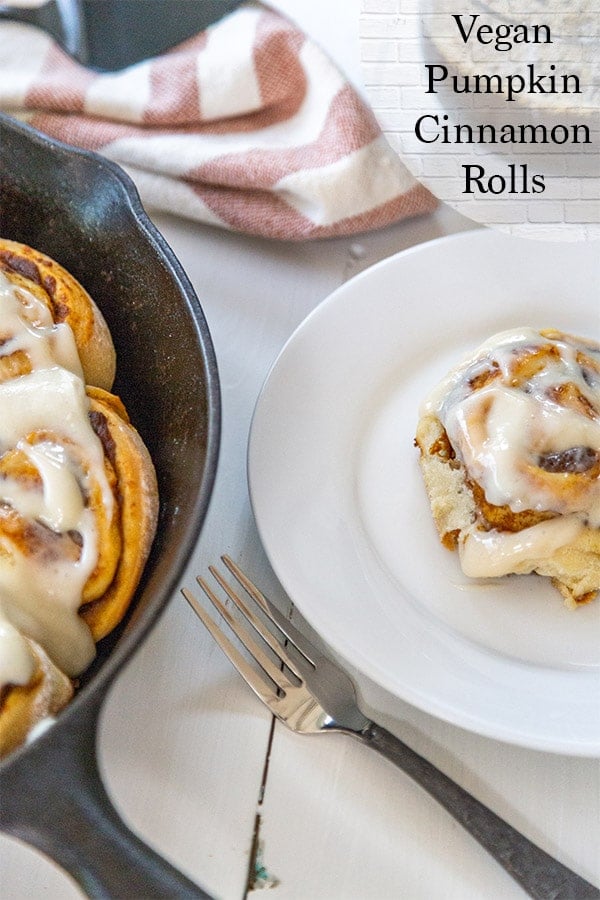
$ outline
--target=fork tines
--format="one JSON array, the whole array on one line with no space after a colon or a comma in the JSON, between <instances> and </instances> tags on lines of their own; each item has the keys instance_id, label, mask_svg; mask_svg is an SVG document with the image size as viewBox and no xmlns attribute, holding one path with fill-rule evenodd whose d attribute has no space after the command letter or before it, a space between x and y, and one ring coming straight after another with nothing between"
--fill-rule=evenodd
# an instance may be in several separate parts
<instances>
[{"instance_id":1,"label":"fork tines","mask_svg":"<svg viewBox=\"0 0 600 900\"><path fill-rule=\"evenodd\" d=\"M259 697L277 714L277 701L297 689L303 680L301 673L280 639L274 634L263 620L256 615L240 595L214 566L209 566L210 573L243 617L287 669L297 680L296 684L289 678L281 666L274 663L267 653L254 639L249 631L228 609L205 579L198 577L197 582L222 618L277 689L273 688L248 661L224 633L221 628L202 606L191 592L183 587L182 592L187 601L233 664ZM227 568L256 604L269 622L285 635L285 620L268 603L265 597L230 558L224 554L222 559Z\"/></svg>"}]
</instances>

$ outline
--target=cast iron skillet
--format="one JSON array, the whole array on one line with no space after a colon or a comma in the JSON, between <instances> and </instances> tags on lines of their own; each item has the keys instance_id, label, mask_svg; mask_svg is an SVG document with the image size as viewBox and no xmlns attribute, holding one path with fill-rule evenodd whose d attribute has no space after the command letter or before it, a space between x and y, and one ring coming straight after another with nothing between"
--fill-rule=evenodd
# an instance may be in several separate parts
<instances>
[{"instance_id":1,"label":"cast iron skillet","mask_svg":"<svg viewBox=\"0 0 600 900\"><path fill-rule=\"evenodd\" d=\"M156 541L130 613L122 627L98 646L98 658L83 678L80 691L52 727L31 744L15 752L0 765L0 829L40 849L68 871L91 897L201 897L207 895L150 849L126 827L108 799L97 769L95 735L100 706L111 682L156 621L176 587L204 520L215 476L220 430L220 401L217 369L211 339L198 298L169 247L145 215L131 181L119 168L96 155L74 150L0 115L0 235L27 243L55 258L83 283L101 308L111 329L117 352L118 368L116 388L149 449L157 471L161 504Z\"/></svg>"}]
</instances>

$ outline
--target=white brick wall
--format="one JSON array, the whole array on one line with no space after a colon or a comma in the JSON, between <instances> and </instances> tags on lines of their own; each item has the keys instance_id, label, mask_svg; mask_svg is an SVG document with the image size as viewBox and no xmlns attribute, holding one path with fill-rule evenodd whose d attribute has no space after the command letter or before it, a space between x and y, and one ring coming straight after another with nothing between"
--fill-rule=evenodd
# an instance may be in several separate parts
<instances>
[{"instance_id":1,"label":"white brick wall","mask_svg":"<svg viewBox=\"0 0 600 900\"><path fill-rule=\"evenodd\" d=\"M527 0L483 0L460 6L450 0L361 0L360 30L362 71L367 97L385 135L411 171L439 197L474 220L531 236L571 240L600 239L600 0L557 0L540 5L534 14ZM591 130L591 144L504 145L441 143L423 143L415 137L415 122L425 114L437 115L441 124L538 123L571 125L585 123ZM455 93L446 82L434 94L428 94L426 63L447 65L450 75L499 74L505 79L511 73L527 75L527 65L532 62L538 74L579 74L583 94L520 94L514 102L507 102L504 94ZM551 29L553 45L516 43L510 51L495 51L493 44L481 44L472 38L464 45L451 14L460 10L468 28L472 12L481 14L477 24L497 25L503 20L485 9L497 5L513 24L535 25L548 24ZM489 175L508 175L511 163L517 175L517 191L521 190L521 165L528 166L530 191L533 174L544 175L544 193L465 195L464 165L480 164ZM439 130L429 128L428 135L433 137Z\"/></svg>"}]
</instances>

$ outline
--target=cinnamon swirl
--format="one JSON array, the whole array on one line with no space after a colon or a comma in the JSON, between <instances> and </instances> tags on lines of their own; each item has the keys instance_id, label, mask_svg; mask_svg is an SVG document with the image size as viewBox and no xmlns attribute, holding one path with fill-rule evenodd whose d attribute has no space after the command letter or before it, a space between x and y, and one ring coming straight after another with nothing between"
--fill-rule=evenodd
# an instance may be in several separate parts
<instances>
[{"instance_id":1,"label":"cinnamon swirl","mask_svg":"<svg viewBox=\"0 0 600 900\"><path fill-rule=\"evenodd\" d=\"M534 573L549 577L571 608L594 599L600 588L600 344L557 331L522 328L496 334L454 369L430 394L422 404L415 442L420 451L420 464L433 515L443 545L458 551L463 572L472 578Z\"/></svg>"},{"instance_id":2,"label":"cinnamon swirl","mask_svg":"<svg viewBox=\"0 0 600 900\"><path fill-rule=\"evenodd\" d=\"M127 612L147 558L155 530L158 508L156 478L148 451L130 421L121 400L109 392L114 372L114 352L106 323L86 292L62 267L32 249L3 240L0 244L0 754L11 751L24 740L38 720L53 715L72 697L72 681L86 669L95 655L95 643L112 631Z\"/></svg>"}]
</instances>

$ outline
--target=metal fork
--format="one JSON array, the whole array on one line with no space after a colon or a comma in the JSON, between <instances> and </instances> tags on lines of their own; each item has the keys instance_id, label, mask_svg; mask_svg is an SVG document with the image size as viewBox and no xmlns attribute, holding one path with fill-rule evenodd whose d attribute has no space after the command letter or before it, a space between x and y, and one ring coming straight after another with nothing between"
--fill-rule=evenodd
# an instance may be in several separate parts
<instances>
[{"instance_id":1,"label":"metal fork","mask_svg":"<svg viewBox=\"0 0 600 900\"><path fill-rule=\"evenodd\" d=\"M491 854L531 897L546 900L564 898L599 898L600 891L538 847L399 739L365 716L358 707L353 683L346 673L321 653L265 597L228 555L221 560L257 607L255 612L215 566L209 566L210 573L253 630L275 655L280 664L274 663L266 651L222 602L206 580L198 576L198 583L215 608L262 670L262 675L236 647L188 589L181 589L185 598L245 680L276 717L295 732L310 733L342 732L350 735L376 750L410 776L427 791Z\"/></svg>"}]
</instances>

